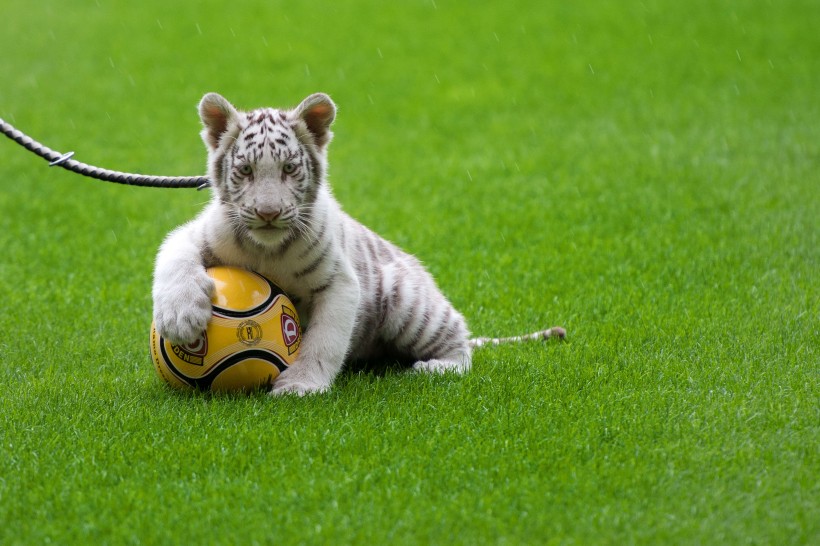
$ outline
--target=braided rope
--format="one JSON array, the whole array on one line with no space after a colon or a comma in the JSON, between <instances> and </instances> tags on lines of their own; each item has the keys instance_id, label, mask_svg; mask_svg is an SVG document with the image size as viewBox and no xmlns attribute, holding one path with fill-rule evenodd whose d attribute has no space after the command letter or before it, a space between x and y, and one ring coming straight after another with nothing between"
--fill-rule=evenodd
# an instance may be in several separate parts
<instances>
[{"instance_id":1,"label":"braided rope","mask_svg":"<svg viewBox=\"0 0 820 546\"><path fill-rule=\"evenodd\" d=\"M147 175L127 173L105 169L93 166L71 159L74 152L60 154L29 137L0 118L0 132L23 147L48 161L50 166L59 166L76 173L92 178L104 181L128 185L146 187L175 188L191 188L204 189L210 185L208 178L203 176L182 176L176 177Z\"/></svg>"}]
</instances>

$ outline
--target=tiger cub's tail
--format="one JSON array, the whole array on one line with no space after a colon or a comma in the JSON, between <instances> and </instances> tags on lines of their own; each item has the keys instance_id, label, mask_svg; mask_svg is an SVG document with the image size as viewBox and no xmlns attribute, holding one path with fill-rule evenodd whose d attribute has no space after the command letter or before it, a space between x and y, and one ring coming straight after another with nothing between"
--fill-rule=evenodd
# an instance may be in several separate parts
<instances>
[{"instance_id":1,"label":"tiger cub's tail","mask_svg":"<svg viewBox=\"0 0 820 546\"><path fill-rule=\"evenodd\" d=\"M517 336L498 338L482 337L469 339L469 343L470 347L480 347L484 345L496 345L508 343L517 343L532 340L544 340L556 337L563 341L566 337L566 332L564 328L560 327L553 327L546 330L536 332L529 334Z\"/></svg>"}]
</instances>

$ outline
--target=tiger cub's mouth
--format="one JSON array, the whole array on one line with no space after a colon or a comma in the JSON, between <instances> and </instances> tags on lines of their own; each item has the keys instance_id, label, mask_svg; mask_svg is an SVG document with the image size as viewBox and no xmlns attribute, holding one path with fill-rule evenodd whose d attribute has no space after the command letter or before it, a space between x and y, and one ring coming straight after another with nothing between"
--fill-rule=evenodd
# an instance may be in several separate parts
<instances>
[{"instance_id":1,"label":"tiger cub's mouth","mask_svg":"<svg viewBox=\"0 0 820 546\"><path fill-rule=\"evenodd\" d=\"M278 238L281 234L290 230L291 226L290 222L276 222L272 223L256 223L258 224L248 226L250 233L260 239L264 239L265 240L273 238Z\"/></svg>"},{"instance_id":2,"label":"tiger cub's mouth","mask_svg":"<svg viewBox=\"0 0 820 546\"><path fill-rule=\"evenodd\" d=\"M270 224L263 224L265 225L253 226L250 228L257 231L268 232L272 232L288 228L285 226Z\"/></svg>"}]
</instances>

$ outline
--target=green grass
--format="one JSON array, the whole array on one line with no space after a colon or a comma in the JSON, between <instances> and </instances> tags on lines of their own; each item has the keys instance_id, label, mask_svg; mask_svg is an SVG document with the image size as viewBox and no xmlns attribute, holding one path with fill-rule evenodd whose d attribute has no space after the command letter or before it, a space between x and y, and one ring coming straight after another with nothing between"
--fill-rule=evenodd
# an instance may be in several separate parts
<instances>
[{"instance_id":1,"label":"green grass","mask_svg":"<svg viewBox=\"0 0 820 546\"><path fill-rule=\"evenodd\" d=\"M176 394L161 386L147 358L153 254L167 232L196 214L208 195L189 190L151 190L108 185L54 169L4 138L0 143L0 535L0 544L70 543L643 544L816 544L820 538L819 434L820 262L820 41L815 30L820 8L816 1L470 2L204 2L199 5L103 1L14 3L4 7L0 49L0 116L59 151L74 150L82 161L120 170L161 174L201 174L205 158L194 105L206 91L219 91L239 106L292 105L314 90L331 93L340 108L330 158L335 194L352 215L422 258L479 335L508 335L557 324L567 327L570 342L481 349L468 377L345 372L329 394L304 399Z\"/></svg>"}]
</instances>

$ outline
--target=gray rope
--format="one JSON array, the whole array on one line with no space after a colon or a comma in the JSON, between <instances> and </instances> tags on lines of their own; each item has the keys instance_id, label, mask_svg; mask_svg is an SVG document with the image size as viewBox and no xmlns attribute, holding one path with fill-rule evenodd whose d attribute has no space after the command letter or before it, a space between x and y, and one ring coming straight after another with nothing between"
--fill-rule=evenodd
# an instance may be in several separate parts
<instances>
[{"instance_id":1,"label":"gray rope","mask_svg":"<svg viewBox=\"0 0 820 546\"><path fill-rule=\"evenodd\" d=\"M204 189L210 185L208 178L203 176L184 176L176 177L135 174L109 170L93 166L71 159L75 152L69 152L64 154L54 151L29 137L0 118L0 131L9 138L35 154L49 161L49 166L59 166L76 173L95 179L121 184L145 187L176 188L191 188Z\"/></svg>"}]
</instances>

